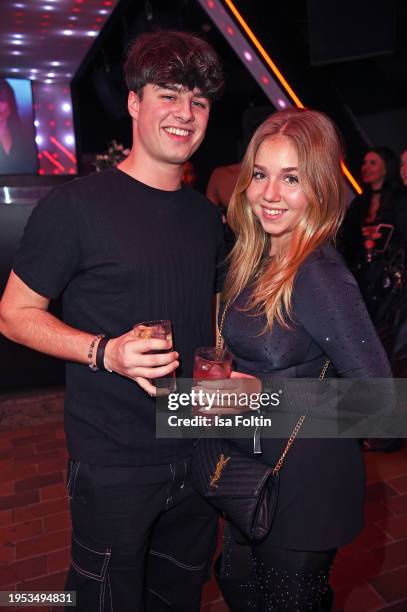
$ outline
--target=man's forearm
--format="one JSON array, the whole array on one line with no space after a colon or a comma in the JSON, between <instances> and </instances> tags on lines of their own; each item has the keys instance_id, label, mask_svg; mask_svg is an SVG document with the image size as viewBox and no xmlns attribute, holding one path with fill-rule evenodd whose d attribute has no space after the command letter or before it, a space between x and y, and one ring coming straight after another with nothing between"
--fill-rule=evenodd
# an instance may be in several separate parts
<instances>
[{"instance_id":1,"label":"man's forearm","mask_svg":"<svg viewBox=\"0 0 407 612\"><path fill-rule=\"evenodd\" d=\"M70 327L48 312L40 309L27 307L12 315L0 317L0 332L11 340L46 354L69 361L74 361L87 364L89 347L94 335Z\"/></svg>"},{"instance_id":2,"label":"man's forearm","mask_svg":"<svg viewBox=\"0 0 407 612\"><path fill-rule=\"evenodd\" d=\"M33 290L12 271L0 302L0 332L10 339L33 349L67 361L74 361L84 364L91 363L96 366L99 343L94 341L95 335L71 327L58 319L48 311L49 299ZM147 339L137 338L132 329L118 337L109 339L98 356L99 364L110 371L134 380L147 392L154 395L156 390L148 379L167 375L178 367L178 353L167 350L171 348L167 340L151 338Z\"/></svg>"}]
</instances>

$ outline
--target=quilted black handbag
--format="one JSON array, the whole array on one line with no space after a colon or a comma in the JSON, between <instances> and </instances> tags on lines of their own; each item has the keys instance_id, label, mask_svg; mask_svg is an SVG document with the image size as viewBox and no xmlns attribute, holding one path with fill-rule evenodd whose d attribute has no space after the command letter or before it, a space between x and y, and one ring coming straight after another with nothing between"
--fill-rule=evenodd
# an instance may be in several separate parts
<instances>
[{"instance_id":1,"label":"quilted black handbag","mask_svg":"<svg viewBox=\"0 0 407 612\"><path fill-rule=\"evenodd\" d=\"M305 416L301 416L296 425L279 460L274 468L259 461L255 458L236 449L225 439L202 438L197 442L192 455L191 464L191 472L193 484L199 493L212 505L222 512L227 520L242 533L246 540L253 541L260 540L266 536L271 527L277 506L279 487L279 472L284 461L285 457L301 426Z\"/></svg>"},{"instance_id":2,"label":"quilted black handbag","mask_svg":"<svg viewBox=\"0 0 407 612\"><path fill-rule=\"evenodd\" d=\"M296 423L284 449L274 468L261 462L254 457L239 451L225 439L202 438L197 441L192 454L190 467L193 485L205 499L223 513L226 519L241 532L246 540L254 542L263 539L271 528L278 502L279 484L279 473L286 456L306 417L302 414ZM217 346L221 347L223 325L228 303L224 310L220 325ZM327 359L318 378L323 379L330 363Z\"/></svg>"}]
</instances>

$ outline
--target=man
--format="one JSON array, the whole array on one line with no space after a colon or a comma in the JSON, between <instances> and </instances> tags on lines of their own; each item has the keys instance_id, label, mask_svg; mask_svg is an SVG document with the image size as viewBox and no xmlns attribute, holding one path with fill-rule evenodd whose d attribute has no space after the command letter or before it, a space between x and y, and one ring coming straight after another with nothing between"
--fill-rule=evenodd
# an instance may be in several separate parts
<instances>
[{"instance_id":1,"label":"man","mask_svg":"<svg viewBox=\"0 0 407 612\"><path fill-rule=\"evenodd\" d=\"M124 68L129 91L128 106L133 128L133 149L120 167L63 185L38 204L28 224L0 306L1 332L13 340L67 361L67 387L65 422L70 459L68 481L73 529L71 566L66 588L77 591L78 610L161 611L191 612L200 610L200 593L214 545L216 526L214 511L194 493L188 478L188 460L192 441L155 439L154 379L176 370L184 377L191 377L194 348L212 343L211 308L222 244L222 226L215 208L202 196L181 184L183 165L204 139L211 103L222 88L222 72L215 52L205 41L179 31L142 34L131 47ZM137 338L131 331L135 323L155 319L171 319L176 352L163 340ZM47 311L50 299L62 293L64 320L60 322Z\"/></svg>"}]
</instances>

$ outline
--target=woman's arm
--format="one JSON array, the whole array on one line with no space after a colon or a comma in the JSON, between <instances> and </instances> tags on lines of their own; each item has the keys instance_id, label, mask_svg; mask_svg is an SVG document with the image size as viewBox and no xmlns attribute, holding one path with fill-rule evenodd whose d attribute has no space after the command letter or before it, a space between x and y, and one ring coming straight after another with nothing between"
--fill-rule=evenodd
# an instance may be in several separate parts
<instances>
[{"instance_id":1,"label":"woman's arm","mask_svg":"<svg viewBox=\"0 0 407 612\"><path fill-rule=\"evenodd\" d=\"M321 381L316 378L307 380L295 379L285 381L283 393L285 411L338 421L338 429L360 427L366 417L380 417L393 411L395 404L395 394L389 362L368 314L355 280L349 272L338 254L333 248L328 257L321 251L312 255L300 271L294 285L293 298L293 310L296 323L302 326L321 349L322 357L330 360L338 378Z\"/></svg>"},{"instance_id":2,"label":"woman's arm","mask_svg":"<svg viewBox=\"0 0 407 612\"><path fill-rule=\"evenodd\" d=\"M322 251L312 256L304 265L295 281L293 295L293 309L296 321L303 327L331 361L339 377L350 378L391 378L392 374L389 362L369 315L356 282L337 252L332 248L332 256L326 256Z\"/></svg>"}]
</instances>

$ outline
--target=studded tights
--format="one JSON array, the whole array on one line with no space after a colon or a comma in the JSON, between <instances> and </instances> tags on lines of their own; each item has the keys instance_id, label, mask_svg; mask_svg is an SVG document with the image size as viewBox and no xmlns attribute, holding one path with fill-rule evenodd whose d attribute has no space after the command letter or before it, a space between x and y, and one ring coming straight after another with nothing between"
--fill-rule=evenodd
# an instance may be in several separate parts
<instances>
[{"instance_id":1,"label":"studded tights","mask_svg":"<svg viewBox=\"0 0 407 612\"><path fill-rule=\"evenodd\" d=\"M248 612L324 612L330 610L330 597L329 576L336 550L322 551L294 551L273 547L267 540L252 547L235 543L231 535L225 534L222 557L221 578L232 581L236 586L236 601L245 599ZM229 603L231 611L239 610L239 604Z\"/></svg>"}]
</instances>

